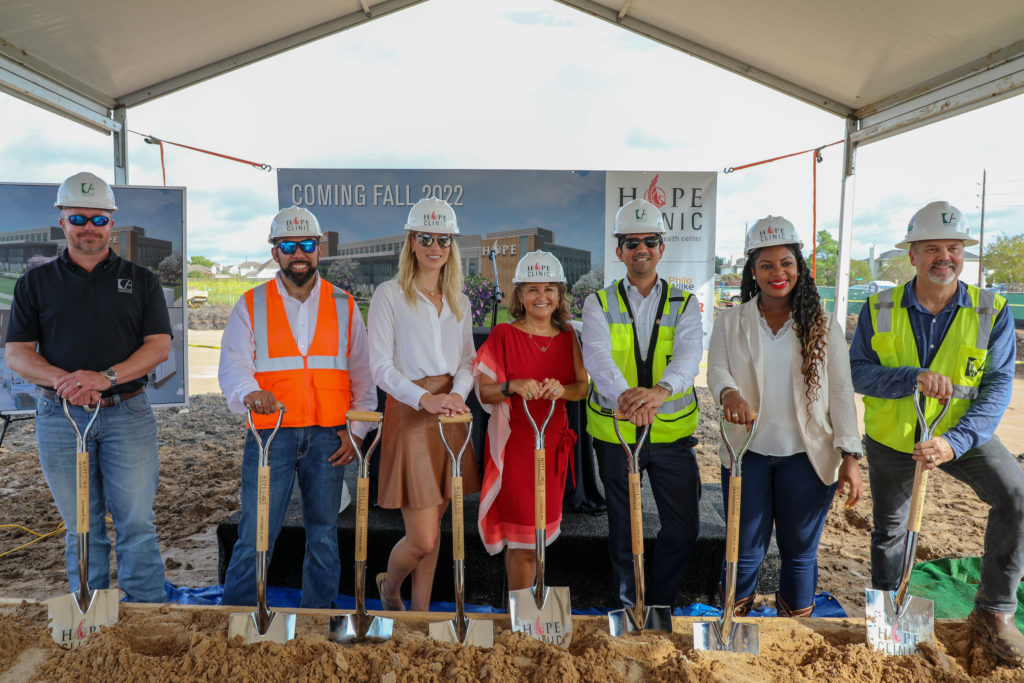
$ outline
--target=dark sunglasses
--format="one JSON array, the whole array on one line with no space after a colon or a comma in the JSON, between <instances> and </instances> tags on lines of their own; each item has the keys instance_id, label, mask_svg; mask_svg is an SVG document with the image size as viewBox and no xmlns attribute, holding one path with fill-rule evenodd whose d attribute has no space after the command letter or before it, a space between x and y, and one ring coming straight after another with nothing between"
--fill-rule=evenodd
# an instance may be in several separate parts
<instances>
[{"instance_id":1,"label":"dark sunglasses","mask_svg":"<svg viewBox=\"0 0 1024 683\"><path fill-rule=\"evenodd\" d=\"M426 247L432 246L436 238L438 246L445 249L450 247L454 238L452 235L438 235L435 239L434 235L423 233L418 233L415 236L421 246Z\"/></svg>"},{"instance_id":2,"label":"dark sunglasses","mask_svg":"<svg viewBox=\"0 0 1024 683\"><path fill-rule=\"evenodd\" d=\"M107 216L98 215L90 217L78 214L66 216L66 220L71 224L78 227L85 226L88 222L97 227L101 227L105 226L110 222L111 218Z\"/></svg>"},{"instance_id":3,"label":"dark sunglasses","mask_svg":"<svg viewBox=\"0 0 1024 683\"><path fill-rule=\"evenodd\" d=\"M638 248L641 242L649 249L655 249L662 244L662 238L659 236L649 236L642 239L638 238L625 238L620 241L620 246L630 250L633 250Z\"/></svg>"},{"instance_id":4,"label":"dark sunglasses","mask_svg":"<svg viewBox=\"0 0 1024 683\"><path fill-rule=\"evenodd\" d=\"M287 255L291 255L295 253L297 248L301 248L303 253L313 253L317 248L319 241L315 239L306 239L300 241L284 240L277 243L277 248L283 253Z\"/></svg>"}]
</instances>

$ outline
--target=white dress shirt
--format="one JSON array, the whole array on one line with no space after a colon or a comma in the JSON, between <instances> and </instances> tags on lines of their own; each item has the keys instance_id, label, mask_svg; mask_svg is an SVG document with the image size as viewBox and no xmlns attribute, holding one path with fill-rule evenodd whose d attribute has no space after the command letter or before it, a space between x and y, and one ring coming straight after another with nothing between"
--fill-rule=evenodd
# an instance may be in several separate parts
<instances>
[{"instance_id":1,"label":"white dress shirt","mask_svg":"<svg viewBox=\"0 0 1024 683\"><path fill-rule=\"evenodd\" d=\"M617 402L620 394L631 387L611 357L610 328L596 293L587 297L583 311L582 353L584 365L599 394ZM654 382L663 381L672 386L672 394L683 392L693 385L703 353L702 318L696 296L690 296L674 330L672 358L661 377L654 377ZM627 299L634 316L634 325L642 359L647 358L654 321L661 312L658 307L663 285L660 277L647 297L643 297L637 288L630 284L627 276L624 282Z\"/></svg>"},{"instance_id":2,"label":"white dress shirt","mask_svg":"<svg viewBox=\"0 0 1024 683\"><path fill-rule=\"evenodd\" d=\"M255 339L244 294L233 308L222 336L218 377L220 386L227 399L229 410L233 413L244 415L247 411L242 398L261 388L255 378ZM352 397L351 409L374 412L377 406L377 397L371 374L366 329L359 311L355 310L352 318L349 363L349 374ZM318 315L321 279L318 273L313 288L304 302L290 296L285 287L282 274L277 273L277 284L292 333L301 354L306 356L315 333ZM352 425L352 435L363 438L371 427L369 423L357 422Z\"/></svg>"},{"instance_id":3,"label":"white dress shirt","mask_svg":"<svg viewBox=\"0 0 1024 683\"><path fill-rule=\"evenodd\" d=\"M797 404L794 392L785 390L772 393L772 400L760 402L759 424L771 427L756 430L749 445L750 450L763 455L776 456L788 456L806 451L797 417ZM791 316L778 332L773 335L763 316L759 316L761 345L764 359L764 387L788 388L792 383L793 372L803 372L797 365L797 358L802 356L798 347L800 342L792 328L793 321Z\"/></svg>"},{"instance_id":4,"label":"white dress shirt","mask_svg":"<svg viewBox=\"0 0 1024 683\"><path fill-rule=\"evenodd\" d=\"M473 386L472 365L475 355L469 297L460 292L456 298L464 316L458 320L445 299L440 314L429 299L417 290L415 304L405 297L397 280L391 280L378 286L371 300L368 318L372 377L380 388L406 405L418 409L420 398L428 392L412 382L427 376L450 375L454 377L452 392L466 399Z\"/></svg>"}]
</instances>

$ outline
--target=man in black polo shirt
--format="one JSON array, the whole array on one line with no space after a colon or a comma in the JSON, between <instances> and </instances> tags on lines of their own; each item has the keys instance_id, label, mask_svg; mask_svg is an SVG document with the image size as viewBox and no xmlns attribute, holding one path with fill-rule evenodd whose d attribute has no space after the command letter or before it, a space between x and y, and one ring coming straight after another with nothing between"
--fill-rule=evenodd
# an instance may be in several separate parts
<instances>
[{"instance_id":1,"label":"man in black polo shirt","mask_svg":"<svg viewBox=\"0 0 1024 683\"><path fill-rule=\"evenodd\" d=\"M59 188L56 205L69 247L55 260L27 271L16 283L5 349L9 369L41 387L36 416L37 443L43 472L66 526L66 565L71 592L78 591L75 470L76 436L64 413L60 399L66 400L79 429L84 430L93 410L101 409L88 438L90 490L89 584L92 589L108 589L110 544L104 517L109 510L114 523L119 586L131 601L164 602L164 573L154 525L153 501L158 481L157 425L144 389L148 372L169 356L171 329L166 304L157 276L145 268L120 258L109 249L116 206L112 189L92 173L79 173L65 180Z\"/></svg>"}]
</instances>

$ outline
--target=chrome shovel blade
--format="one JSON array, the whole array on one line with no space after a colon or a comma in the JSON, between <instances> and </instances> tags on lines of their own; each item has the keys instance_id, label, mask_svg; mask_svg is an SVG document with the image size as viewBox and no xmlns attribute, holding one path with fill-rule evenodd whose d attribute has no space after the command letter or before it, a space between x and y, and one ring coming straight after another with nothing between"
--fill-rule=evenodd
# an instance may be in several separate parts
<instances>
[{"instance_id":1,"label":"chrome shovel blade","mask_svg":"<svg viewBox=\"0 0 1024 683\"><path fill-rule=\"evenodd\" d=\"M457 645L467 645L485 648L493 648L493 624L492 620L466 619L465 637L460 641L457 632L455 620L429 623L429 633L430 637L441 642Z\"/></svg>"},{"instance_id":2,"label":"chrome shovel blade","mask_svg":"<svg viewBox=\"0 0 1024 683\"><path fill-rule=\"evenodd\" d=\"M932 639L934 628L934 602L924 598L906 595L902 609L898 610L894 602L895 592L871 589L867 589L865 611L866 619L867 641L874 650L890 655L903 655L916 653L919 644Z\"/></svg>"},{"instance_id":3,"label":"chrome shovel blade","mask_svg":"<svg viewBox=\"0 0 1024 683\"><path fill-rule=\"evenodd\" d=\"M370 641L382 642L391 639L393 631L394 620L389 618L365 615L361 621L356 613L330 617L328 640L343 644L353 644L357 642ZM369 622L362 631L360 621L365 625L367 621Z\"/></svg>"},{"instance_id":4,"label":"chrome shovel blade","mask_svg":"<svg viewBox=\"0 0 1024 683\"><path fill-rule=\"evenodd\" d=\"M89 604L83 613L75 594L62 595L46 601L48 608L48 624L54 642L65 649L73 649L82 645L87 636L105 626L117 624L119 611L119 591L114 589L89 590Z\"/></svg>"},{"instance_id":5,"label":"chrome shovel blade","mask_svg":"<svg viewBox=\"0 0 1024 683\"><path fill-rule=\"evenodd\" d=\"M572 631L572 621L569 587L545 587L539 608L535 587L513 590L509 594L510 618L513 631L523 632L540 641L568 648L571 641Z\"/></svg>"},{"instance_id":6,"label":"chrome shovel blade","mask_svg":"<svg viewBox=\"0 0 1024 683\"><path fill-rule=\"evenodd\" d=\"M617 637L632 632L638 632L649 631L667 633L672 633L671 609L666 606L644 606L643 611L643 617L641 623L637 623L637 616L634 608L625 608L613 611L608 614L609 622L609 631L611 635Z\"/></svg>"},{"instance_id":7,"label":"chrome shovel blade","mask_svg":"<svg viewBox=\"0 0 1024 683\"><path fill-rule=\"evenodd\" d=\"M264 642L273 642L283 644L294 638L296 618L294 614L287 614L270 612L265 632L261 633L259 628L257 611L246 613L233 613L229 614L228 636L229 640L237 636L241 636L244 644Z\"/></svg>"},{"instance_id":8,"label":"chrome shovel blade","mask_svg":"<svg viewBox=\"0 0 1024 683\"><path fill-rule=\"evenodd\" d=\"M720 621L694 623L694 629L693 633L695 650L722 651L759 655L759 626L755 624L733 622L730 634L723 634Z\"/></svg>"}]
</instances>

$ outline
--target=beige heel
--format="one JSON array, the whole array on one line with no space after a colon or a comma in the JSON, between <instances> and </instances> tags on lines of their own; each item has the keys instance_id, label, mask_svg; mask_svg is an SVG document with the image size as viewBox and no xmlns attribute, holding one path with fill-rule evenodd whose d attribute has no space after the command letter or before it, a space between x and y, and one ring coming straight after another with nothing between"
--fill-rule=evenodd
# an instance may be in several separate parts
<instances>
[{"instance_id":1,"label":"beige heel","mask_svg":"<svg viewBox=\"0 0 1024 683\"><path fill-rule=\"evenodd\" d=\"M399 598L396 602L385 595L384 587L387 577L386 571L376 574L375 580L383 610L388 611L406 611L405 603Z\"/></svg>"}]
</instances>

